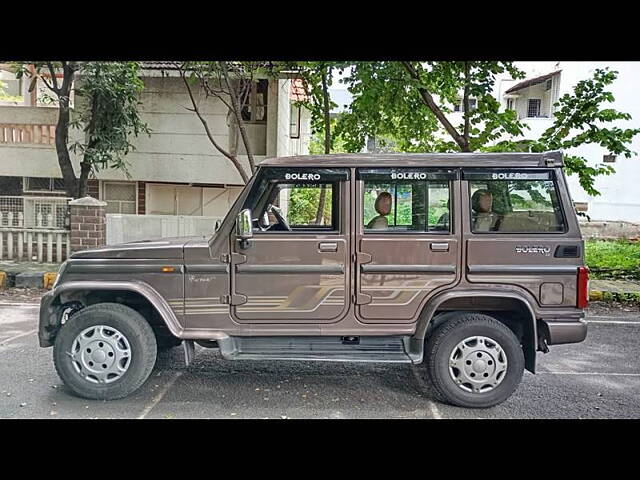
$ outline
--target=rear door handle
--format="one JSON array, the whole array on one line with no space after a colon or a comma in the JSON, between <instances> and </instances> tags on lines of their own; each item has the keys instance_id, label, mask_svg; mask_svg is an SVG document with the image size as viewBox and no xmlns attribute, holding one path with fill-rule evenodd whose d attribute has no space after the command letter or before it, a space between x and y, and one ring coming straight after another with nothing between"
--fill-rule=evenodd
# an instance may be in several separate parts
<instances>
[{"instance_id":1,"label":"rear door handle","mask_svg":"<svg viewBox=\"0 0 640 480\"><path fill-rule=\"evenodd\" d=\"M430 246L430 250L433 251L445 251L443 252L449 251L449 243L431 243Z\"/></svg>"},{"instance_id":2,"label":"rear door handle","mask_svg":"<svg viewBox=\"0 0 640 480\"><path fill-rule=\"evenodd\" d=\"M338 246L338 244L334 242L329 243L325 242L322 242L318 244L319 251L324 252L337 252Z\"/></svg>"}]
</instances>

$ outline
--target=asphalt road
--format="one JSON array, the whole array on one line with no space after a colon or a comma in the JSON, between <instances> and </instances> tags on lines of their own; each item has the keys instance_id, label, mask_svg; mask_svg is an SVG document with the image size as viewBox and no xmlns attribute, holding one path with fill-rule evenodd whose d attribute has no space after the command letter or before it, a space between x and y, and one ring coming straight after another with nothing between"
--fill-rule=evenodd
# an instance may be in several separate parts
<instances>
[{"instance_id":1,"label":"asphalt road","mask_svg":"<svg viewBox=\"0 0 640 480\"><path fill-rule=\"evenodd\" d=\"M581 344L552 347L550 354L538 356L538 374L525 373L521 385L511 398L499 406L483 410L462 409L441 403L421 377L420 368L407 365L232 361L223 360L215 349L196 348L196 359L192 365L185 367L181 348L176 348L159 356L155 370L140 390L126 399L111 402L85 400L71 395L57 375L52 362L52 348L42 349L37 344L37 305L0 304L0 418L359 418L640 418L640 317L634 313L614 311L603 317L588 317L590 324L587 340Z\"/></svg>"}]
</instances>

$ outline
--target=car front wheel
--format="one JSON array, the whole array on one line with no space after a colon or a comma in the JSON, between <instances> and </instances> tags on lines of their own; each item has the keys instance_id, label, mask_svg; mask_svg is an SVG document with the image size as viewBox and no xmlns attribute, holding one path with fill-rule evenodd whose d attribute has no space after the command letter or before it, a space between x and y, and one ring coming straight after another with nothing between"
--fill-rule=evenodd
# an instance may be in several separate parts
<instances>
[{"instance_id":1,"label":"car front wheel","mask_svg":"<svg viewBox=\"0 0 640 480\"><path fill-rule=\"evenodd\" d=\"M155 364L157 353L156 339L153 330L144 318L135 310L124 305L109 303L100 303L84 308L67 320L60 329L56 338L53 351L55 368L67 387L75 394L85 398L107 400L122 398L137 390L149 376Z\"/></svg>"}]
</instances>

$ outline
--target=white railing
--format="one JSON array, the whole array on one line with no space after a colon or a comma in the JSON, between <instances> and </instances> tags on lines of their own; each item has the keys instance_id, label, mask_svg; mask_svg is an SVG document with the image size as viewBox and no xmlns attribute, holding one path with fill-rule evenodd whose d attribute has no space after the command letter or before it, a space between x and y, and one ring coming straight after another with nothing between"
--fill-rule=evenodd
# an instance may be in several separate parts
<instances>
[{"instance_id":1,"label":"white railing","mask_svg":"<svg viewBox=\"0 0 640 480\"><path fill-rule=\"evenodd\" d=\"M65 221L67 217L68 198L36 197L20 197L0 196L0 260L34 261L51 263L55 262L59 263L66 259L70 248L69 230Z\"/></svg>"},{"instance_id":2,"label":"white railing","mask_svg":"<svg viewBox=\"0 0 640 480\"><path fill-rule=\"evenodd\" d=\"M58 112L58 108L54 107L3 106L0 106L0 144L29 144L54 145L55 141L55 127L57 122Z\"/></svg>"},{"instance_id":3,"label":"white railing","mask_svg":"<svg viewBox=\"0 0 640 480\"><path fill-rule=\"evenodd\" d=\"M45 258L44 253L46 248L46 263L53 263L55 247L55 262L61 263L69 250L69 231L65 229L42 227L29 228L23 226L23 213L18 213L17 219L13 219L13 213L0 213L0 218L6 217L7 224L3 221L0 227L0 260L4 259L5 255L8 260L44 262ZM50 213L47 220L50 225L54 221ZM42 223L42 215L38 215L38 222Z\"/></svg>"},{"instance_id":4,"label":"white railing","mask_svg":"<svg viewBox=\"0 0 640 480\"><path fill-rule=\"evenodd\" d=\"M45 124L0 124L0 143L17 143L40 144L52 145L55 144L55 125Z\"/></svg>"}]
</instances>

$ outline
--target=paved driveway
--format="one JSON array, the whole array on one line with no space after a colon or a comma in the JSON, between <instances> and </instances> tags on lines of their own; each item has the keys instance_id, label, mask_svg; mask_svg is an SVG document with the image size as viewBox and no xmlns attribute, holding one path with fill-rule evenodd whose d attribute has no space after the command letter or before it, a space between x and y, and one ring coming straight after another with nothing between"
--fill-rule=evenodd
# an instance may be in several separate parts
<instances>
[{"instance_id":1,"label":"paved driveway","mask_svg":"<svg viewBox=\"0 0 640 480\"><path fill-rule=\"evenodd\" d=\"M36 335L38 305L2 304L0 308L0 418L401 418L640 418L640 319L636 313L610 312L607 316L589 317L589 335L583 344L552 347L550 354L538 356L538 374L525 373L522 384L511 398L500 406L484 410L469 410L440 403L420 376L421 368L408 365L233 361L222 360L216 350L197 348L196 360L189 368L184 367L181 347L160 355L154 372L140 390L126 399L110 402L85 400L71 396L57 375L52 362L52 349L38 348Z\"/></svg>"}]
</instances>

